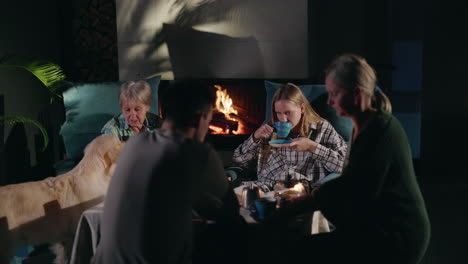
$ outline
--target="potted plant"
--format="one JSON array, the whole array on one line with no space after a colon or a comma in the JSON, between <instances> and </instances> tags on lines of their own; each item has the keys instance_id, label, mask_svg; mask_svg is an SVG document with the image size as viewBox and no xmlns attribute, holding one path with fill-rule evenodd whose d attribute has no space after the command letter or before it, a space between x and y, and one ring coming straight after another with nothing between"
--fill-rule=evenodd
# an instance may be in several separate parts
<instances>
[{"instance_id":1,"label":"potted plant","mask_svg":"<svg viewBox=\"0 0 468 264\"><path fill-rule=\"evenodd\" d=\"M60 97L62 96L56 92L61 88L61 81L65 79L66 77L59 65L45 60L34 60L8 56L0 57L0 67L17 67L22 68L30 72L39 79L52 94L50 101L52 103L55 97ZM0 122L4 122L9 124L22 123L29 123L34 125L39 128L43 137L44 143L42 150L43 151L47 148L49 140L47 132L43 125L39 122L30 118L22 116L0 116Z\"/></svg>"}]
</instances>

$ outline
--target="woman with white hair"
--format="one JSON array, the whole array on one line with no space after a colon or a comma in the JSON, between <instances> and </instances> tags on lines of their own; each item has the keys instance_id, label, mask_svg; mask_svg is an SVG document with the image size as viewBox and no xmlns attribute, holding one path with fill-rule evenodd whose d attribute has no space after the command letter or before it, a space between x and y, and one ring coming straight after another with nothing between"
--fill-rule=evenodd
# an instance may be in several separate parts
<instances>
[{"instance_id":1,"label":"woman with white hair","mask_svg":"<svg viewBox=\"0 0 468 264\"><path fill-rule=\"evenodd\" d=\"M122 113L115 116L105 124L101 131L102 134L112 134L118 137L122 141L126 141L129 137L142 131L151 131L160 127L160 118L156 115L149 112L151 105L151 89L148 83L142 79L138 81L128 81L121 86L119 90L119 103Z\"/></svg>"}]
</instances>

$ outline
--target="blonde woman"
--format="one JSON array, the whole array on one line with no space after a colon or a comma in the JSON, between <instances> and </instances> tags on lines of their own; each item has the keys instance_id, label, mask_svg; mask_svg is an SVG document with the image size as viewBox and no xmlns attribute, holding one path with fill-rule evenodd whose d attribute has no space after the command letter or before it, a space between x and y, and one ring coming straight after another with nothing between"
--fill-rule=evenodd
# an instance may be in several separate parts
<instances>
[{"instance_id":1,"label":"blonde woman","mask_svg":"<svg viewBox=\"0 0 468 264\"><path fill-rule=\"evenodd\" d=\"M336 227L334 232L313 236L301 241L296 241L288 244L292 249L301 251L314 250L313 259L318 263L341 263L348 262L371 263L398 263L417 264L422 258L428 246L430 234L430 225L424 201L416 179L412 162L410 147L404 131L398 120L391 113L391 104L384 92L375 86L377 81L375 71L364 58L350 53L338 57L332 61L326 70L326 88L329 94L328 104L334 108L338 115L349 117L354 125L347 161L340 177L325 183L313 190L311 194L295 201L269 220L271 221L288 218L292 215L320 210ZM289 255L284 258L294 262Z\"/></svg>"},{"instance_id":2,"label":"blonde woman","mask_svg":"<svg viewBox=\"0 0 468 264\"><path fill-rule=\"evenodd\" d=\"M334 172L339 173L343 165L347 146L343 139L335 130L329 122L319 116L312 108L300 88L291 83L287 83L277 90L272 99L270 123L280 121L292 123L292 129L288 136L293 141L278 148L270 146L268 142L276 137L273 127L266 123L259 128L244 142L234 150L233 161L243 167L256 167L257 182L270 187L277 181L306 180L313 183Z\"/></svg>"}]
</instances>

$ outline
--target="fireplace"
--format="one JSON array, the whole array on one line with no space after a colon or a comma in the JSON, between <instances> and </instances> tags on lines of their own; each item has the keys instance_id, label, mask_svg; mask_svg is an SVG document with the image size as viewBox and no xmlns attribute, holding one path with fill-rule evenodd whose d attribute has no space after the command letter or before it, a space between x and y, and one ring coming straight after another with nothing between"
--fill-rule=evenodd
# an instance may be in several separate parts
<instances>
[{"instance_id":1,"label":"fireplace","mask_svg":"<svg viewBox=\"0 0 468 264\"><path fill-rule=\"evenodd\" d=\"M266 94L264 86L264 80L250 79L241 80L241 79L212 79L206 80L206 85L210 87L216 95L216 107L213 113L213 119L210 125L209 132L205 140L210 143L218 150L233 150L240 144L263 123L265 116L265 102ZM160 90L166 89L169 83L168 81L161 81ZM160 100L164 100L160 93Z\"/></svg>"}]
</instances>

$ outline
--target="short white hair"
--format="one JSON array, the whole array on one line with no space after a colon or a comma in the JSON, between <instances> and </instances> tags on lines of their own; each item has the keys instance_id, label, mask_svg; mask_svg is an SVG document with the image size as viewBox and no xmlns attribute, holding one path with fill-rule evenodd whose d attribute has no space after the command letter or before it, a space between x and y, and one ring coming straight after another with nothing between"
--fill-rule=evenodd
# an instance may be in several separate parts
<instances>
[{"instance_id":1,"label":"short white hair","mask_svg":"<svg viewBox=\"0 0 468 264\"><path fill-rule=\"evenodd\" d=\"M120 87L119 92L119 105L122 107L123 104L128 101L131 100L142 103L148 106L151 106L151 88L149 84L144 80L137 81L130 81L126 82Z\"/></svg>"}]
</instances>

